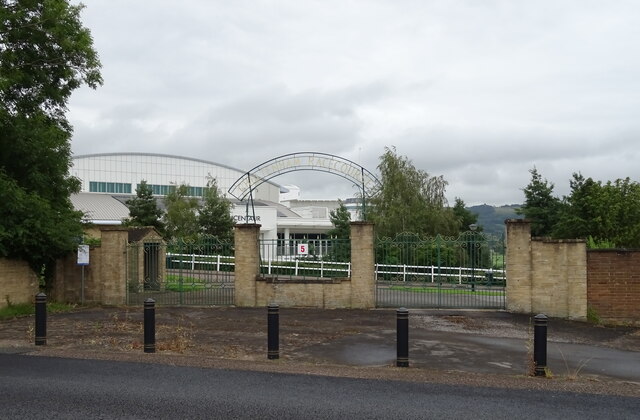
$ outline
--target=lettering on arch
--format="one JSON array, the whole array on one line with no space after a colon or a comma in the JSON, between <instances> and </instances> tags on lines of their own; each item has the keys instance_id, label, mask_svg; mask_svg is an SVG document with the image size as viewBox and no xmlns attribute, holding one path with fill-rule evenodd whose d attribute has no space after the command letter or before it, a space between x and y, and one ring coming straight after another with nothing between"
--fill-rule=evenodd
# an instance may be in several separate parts
<instances>
[{"instance_id":1,"label":"lettering on arch","mask_svg":"<svg viewBox=\"0 0 640 420\"><path fill-rule=\"evenodd\" d=\"M333 155L315 152L300 152L280 156L265 162L253 168L237 180L229 189L229 193L240 201L245 201L248 195L260 185L275 177L294 171L310 170L331 173L342 177L362 187L367 196L378 187L380 183L374 175L363 167L347 159Z\"/></svg>"}]
</instances>

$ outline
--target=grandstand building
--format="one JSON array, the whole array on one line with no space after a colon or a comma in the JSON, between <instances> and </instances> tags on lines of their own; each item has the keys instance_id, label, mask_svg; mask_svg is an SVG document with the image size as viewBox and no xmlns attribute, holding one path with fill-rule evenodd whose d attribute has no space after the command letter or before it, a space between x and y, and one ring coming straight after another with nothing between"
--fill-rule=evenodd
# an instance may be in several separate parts
<instances>
[{"instance_id":1,"label":"grandstand building","mask_svg":"<svg viewBox=\"0 0 640 420\"><path fill-rule=\"evenodd\" d=\"M70 174L81 180L81 192L70 197L74 207L84 213L87 221L99 225L117 225L130 215L125 203L136 195L136 190L141 181L147 181L158 200L159 207L163 207L163 198L174 185L188 184L191 196L200 197L210 178L215 179L221 192L233 202L232 215L237 223L254 222L253 216L255 211L255 222L261 225L261 239L298 239L319 240L325 238L332 225L329 219L329 212L338 206L337 200L306 202L298 199L299 189L293 186L287 188L270 181L265 182L254 191L254 208L247 209L246 203L241 203L228 196L227 191L236 180L245 175L246 171L206 160L169 155L146 153L106 153L74 156Z\"/></svg>"}]
</instances>

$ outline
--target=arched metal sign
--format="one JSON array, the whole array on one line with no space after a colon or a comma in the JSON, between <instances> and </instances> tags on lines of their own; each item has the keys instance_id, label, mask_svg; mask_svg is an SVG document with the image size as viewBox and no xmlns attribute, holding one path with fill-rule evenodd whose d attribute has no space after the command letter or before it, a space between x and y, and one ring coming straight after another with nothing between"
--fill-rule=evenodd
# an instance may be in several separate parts
<instances>
[{"instance_id":1,"label":"arched metal sign","mask_svg":"<svg viewBox=\"0 0 640 420\"><path fill-rule=\"evenodd\" d=\"M248 198L252 201L252 193L257 187L273 178L290 172L308 170L331 173L342 177L361 187L363 196L363 207L364 205L364 198L377 189L380 183L374 175L363 167L345 158L329 154L314 152L299 152L280 156L267 161L255 167L242 176L229 188L228 192L237 199L244 202Z\"/></svg>"}]
</instances>

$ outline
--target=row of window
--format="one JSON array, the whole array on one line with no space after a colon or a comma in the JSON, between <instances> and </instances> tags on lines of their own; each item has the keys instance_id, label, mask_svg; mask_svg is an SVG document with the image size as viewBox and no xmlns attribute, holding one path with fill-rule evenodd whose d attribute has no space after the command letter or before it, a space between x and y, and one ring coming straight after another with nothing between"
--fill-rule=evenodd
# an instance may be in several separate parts
<instances>
[{"instance_id":1,"label":"row of window","mask_svg":"<svg viewBox=\"0 0 640 420\"><path fill-rule=\"evenodd\" d=\"M89 191L92 192L120 193L127 194L132 194L131 184L129 183L98 182L92 181L89 184Z\"/></svg>"},{"instance_id":2,"label":"row of window","mask_svg":"<svg viewBox=\"0 0 640 420\"><path fill-rule=\"evenodd\" d=\"M91 181L89 183L89 192L112 193L132 194L132 185L129 183L101 182ZM158 185L148 184L151 188L154 195L167 195L177 187L174 185ZM193 196L202 197L204 192L204 187L188 187L188 195ZM136 188L140 188L140 184L137 184Z\"/></svg>"},{"instance_id":3,"label":"row of window","mask_svg":"<svg viewBox=\"0 0 640 420\"><path fill-rule=\"evenodd\" d=\"M161 185L147 184L151 188L154 195L168 195L170 192L175 190L176 186L174 185ZM189 186L187 194L189 196L193 196L202 197L204 192L204 187L193 187ZM141 187L138 183L137 188Z\"/></svg>"}]
</instances>

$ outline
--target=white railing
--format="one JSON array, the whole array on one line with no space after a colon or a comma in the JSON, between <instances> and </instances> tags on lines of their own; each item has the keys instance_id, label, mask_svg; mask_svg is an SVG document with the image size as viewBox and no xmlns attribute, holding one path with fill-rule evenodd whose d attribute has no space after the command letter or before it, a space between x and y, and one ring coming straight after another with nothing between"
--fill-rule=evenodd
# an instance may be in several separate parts
<instances>
[{"instance_id":1,"label":"white railing","mask_svg":"<svg viewBox=\"0 0 640 420\"><path fill-rule=\"evenodd\" d=\"M289 264L277 264L280 262L287 262L280 260L272 260L262 261L261 267L267 268L267 274L271 275L273 271L280 268L283 269L293 269L294 271L293 275L296 276L305 275L301 272L308 271L316 271L320 270L320 275L317 277L325 277L324 273L331 272L346 272L346 278L351 276L351 262L330 262L326 261L300 260L290 261ZM327 265L332 266L343 266L347 268L334 268L326 267ZM300 263L306 264L302 267ZM292 262L296 263L292 267Z\"/></svg>"},{"instance_id":2,"label":"white railing","mask_svg":"<svg viewBox=\"0 0 640 420\"><path fill-rule=\"evenodd\" d=\"M419 266L415 265L392 265L376 264L376 277L383 275L390 275L398 277L402 276L402 281L407 281L407 277L417 276L428 278L433 284L440 278L455 278L459 284L463 284L463 278L467 281L479 278L479 280L491 275L494 281L505 281L505 270L501 270L480 268L458 267Z\"/></svg>"},{"instance_id":3,"label":"white railing","mask_svg":"<svg viewBox=\"0 0 640 420\"><path fill-rule=\"evenodd\" d=\"M229 256L215 255L182 254L172 253L166 253L166 258L172 258L166 262L172 263L189 264L192 271L195 270L195 265L215 265L215 271L220 271L220 266L235 266L235 261L227 261L234 258ZM179 259L172 259L176 257Z\"/></svg>"},{"instance_id":4,"label":"white railing","mask_svg":"<svg viewBox=\"0 0 640 420\"><path fill-rule=\"evenodd\" d=\"M447 267L407 265L375 264L375 270L376 278L387 275L399 278L406 282L409 277L423 277L433 283L445 278L455 279L460 284L475 279L483 279L490 274L496 282L505 282L505 270L462 267ZM351 277L351 262L337 262L310 260L298 260L267 259L262 261L261 267L266 268L267 274L271 275L279 269L293 270L293 276L304 276L307 271L319 271L321 275L313 277L324 277L326 273L346 272L347 277ZM230 260L234 258L229 256L215 255L181 254L166 253L167 257L171 259L167 262L188 264L191 270L195 270L196 265L208 265L215 266L215 270L219 271L222 266L235 266L235 262Z\"/></svg>"}]
</instances>

